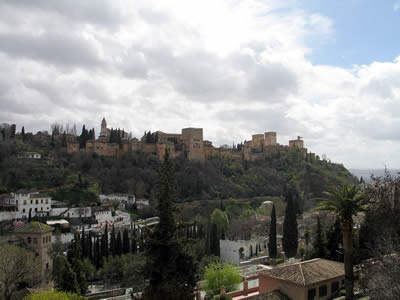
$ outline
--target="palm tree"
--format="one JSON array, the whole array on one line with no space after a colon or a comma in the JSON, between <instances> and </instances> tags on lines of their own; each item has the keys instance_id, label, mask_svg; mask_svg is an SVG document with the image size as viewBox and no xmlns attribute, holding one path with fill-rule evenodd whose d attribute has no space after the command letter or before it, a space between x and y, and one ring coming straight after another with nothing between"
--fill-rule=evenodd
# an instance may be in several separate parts
<instances>
[{"instance_id":1,"label":"palm tree","mask_svg":"<svg viewBox=\"0 0 400 300\"><path fill-rule=\"evenodd\" d=\"M341 222L341 229L343 236L344 257L345 273L345 279L346 299L353 299L354 276L353 271L353 249L352 238L353 216L357 216L359 212L365 211L365 195L360 191L360 187L355 185L348 186L346 183L340 188L336 188L324 193L327 197L315 199L320 202L317 209L334 212Z\"/></svg>"}]
</instances>

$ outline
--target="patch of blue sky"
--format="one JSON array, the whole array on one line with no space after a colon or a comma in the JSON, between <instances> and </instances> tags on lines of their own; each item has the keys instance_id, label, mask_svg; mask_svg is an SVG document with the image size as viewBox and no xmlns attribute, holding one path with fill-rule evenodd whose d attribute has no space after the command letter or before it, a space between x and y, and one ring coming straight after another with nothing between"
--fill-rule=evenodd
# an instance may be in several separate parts
<instances>
[{"instance_id":1,"label":"patch of blue sky","mask_svg":"<svg viewBox=\"0 0 400 300\"><path fill-rule=\"evenodd\" d=\"M324 64L350 68L354 65L370 64L375 61L392 61L398 56L400 56L400 0L395 1L389 0L337 0L331 1L309 0L298 0L296 3L297 8L303 9L309 13L316 13L327 17L333 21L333 34L325 39L318 34L311 35L306 44L313 50L308 54L308 58L314 64Z\"/></svg>"}]
</instances>

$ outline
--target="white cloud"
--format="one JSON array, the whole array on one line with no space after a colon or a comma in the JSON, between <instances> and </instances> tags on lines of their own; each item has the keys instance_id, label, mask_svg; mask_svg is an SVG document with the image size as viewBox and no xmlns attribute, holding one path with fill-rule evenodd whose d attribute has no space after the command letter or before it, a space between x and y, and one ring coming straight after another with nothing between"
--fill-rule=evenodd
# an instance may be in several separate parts
<instances>
[{"instance_id":1,"label":"white cloud","mask_svg":"<svg viewBox=\"0 0 400 300\"><path fill-rule=\"evenodd\" d=\"M396 11L398 11L400 8L400 4L397 2L395 2L393 6L393 10Z\"/></svg>"},{"instance_id":2,"label":"white cloud","mask_svg":"<svg viewBox=\"0 0 400 300\"><path fill-rule=\"evenodd\" d=\"M313 65L305 56L312 50L307 43L308 39L334 38L334 21L320 14L291 9L287 1L236 0L214 1L145 0L139 1L69 1L58 5L50 1L8 1L0 2L0 63L6 72L0 73L0 120L15 123L31 131L48 129L51 122L58 121L81 124L98 129L101 118L105 116L110 126L124 128L139 136L146 130L180 131L184 126L204 127L204 136L216 144L239 142L258 132L277 131L279 141L286 144L289 137L303 136L309 149L320 154L325 153L333 160L351 167L381 166L382 162L391 167L399 167L400 134L396 130L400 121L400 58L390 62L379 62L347 69L331 66Z\"/></svg>"}]
</instances>

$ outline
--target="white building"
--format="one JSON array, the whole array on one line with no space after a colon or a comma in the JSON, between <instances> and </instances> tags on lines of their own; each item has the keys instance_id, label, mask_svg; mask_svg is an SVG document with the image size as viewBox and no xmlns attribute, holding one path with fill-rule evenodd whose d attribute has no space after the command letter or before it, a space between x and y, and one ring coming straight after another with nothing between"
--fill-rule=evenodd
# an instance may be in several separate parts
<instances>
[{"instance_id":1,"label":"white building","mask_svg":"<svg viewBox=\"0 0 400 300\"><path fill-rule=\"evenodd\" d=\"M223 262L227 262L238 265L242 261L250 259L256 255L256 254L265 256L268 255L268 248L264 248L264 244L266 244L266 239L262 237L256 238L249 240L220 240L220 257Z\"/></svg>"},{"instance_id":2,"label":"white building","mask_svg":"<svg viewBox=\"0 0 400 300\"><path fill-rule=\"evenodd\" d=\"M18 154L18 158L33 159L41 159L41 154L36 152L26 152Z\"/></svg>"},{"instance_id":3,"label":"white building","mask_svg":"<svg viewBox=\"0 0 400 300\"><path fill-rule=\"evenodd\" d=\"M134 204L135 202L135 195L127 194L115 194L103 195L103 194L98 196L101 202L107 201L123 202L127 204Z\"/></svg>"},{"instance_id":4,"label":"white building","mask_svg":"<svg viewBox=\"0 0 400 300\"><path fill-rule=\"evenodd\" d=\"M46 216L50 215L51 207L51 202L52 200L50 196L37 192L28 192L22 190L11 194L14 200L17 207L18 214L18 218L29 218L29 213L31 210L31 217L38 216Z\"/></svg>"},{"instance_id":5,"label":"white building","mask_svg":"<svg viewBox=\"0 0 400 300\"><path fill-rule=\"evenodd\" d=\"M70 207L72 208L64 207L60 207L56 208L52 208L50 215L53 216L69 218L81 218L92 217L92 208L90 207Z\"/></svg>"},{"instance_id":6,"label":"white building","mask_svg":"<svg viewBox=\"0 0 400 300\"><path fill-rule=\"evenodd\" d=\"M106 224L110 225L113 224L114 220L113 215L112 217L112 212L108 210L102 210L94 213L96 219L98 224L98 226L102 227L106 225Z\"/></svg>"},{"instance_id":7,"label":"white building","mask_svg":"<svg viewBox=\"0 0 400 300\"><path fill-rule=\"evenodd\" d=\"M131 226L131 217L129 213L117 210L114 217L112 218L115 220L113 220L115 227Z\"/></svg>"}]
</instances>

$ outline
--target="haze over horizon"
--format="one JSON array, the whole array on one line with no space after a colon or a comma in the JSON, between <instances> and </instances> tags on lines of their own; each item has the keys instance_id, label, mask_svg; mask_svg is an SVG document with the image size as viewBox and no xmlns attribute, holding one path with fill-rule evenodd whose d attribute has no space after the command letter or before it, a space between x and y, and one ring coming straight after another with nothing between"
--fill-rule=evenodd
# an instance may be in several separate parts
<instances>
[{"instance_id":1,"label":"haze over horizon","mask_svg":"<svg viewBox=\"0 0 400 300\"><path fill-rule=\"evenodd\" d=\"M110 127L125 129L140 139L145 130L178 132L185 127L204 127L204 139L211 140L217 146L251 139L252 134L276 130L281 145L302 135L307 149L351 168L400 168L400 134L396 129L400 123L400 53L399 49L400 1L380 2L355 0L324 3L315 0L265 1L258 0L190 1L169 0L123 1L56 1L0 0L0 62L4 68L0 75L0 122L16 123L19 131L23 125L27 131L49 130L52 122L76 124L79 134L82 124L99 132L100 121L104 115Z\"/></svg>"}]
</instances>

